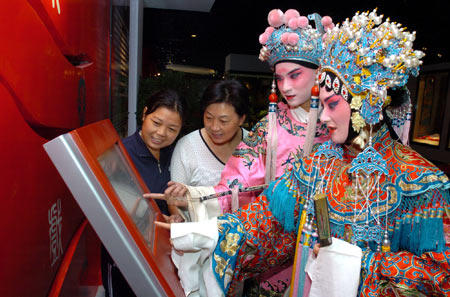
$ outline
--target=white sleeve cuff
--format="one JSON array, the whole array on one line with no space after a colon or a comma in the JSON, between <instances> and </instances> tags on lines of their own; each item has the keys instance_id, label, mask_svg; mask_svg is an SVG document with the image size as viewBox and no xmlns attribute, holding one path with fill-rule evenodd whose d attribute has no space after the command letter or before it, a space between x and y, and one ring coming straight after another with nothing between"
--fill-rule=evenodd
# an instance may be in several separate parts
<instances>
[{"instance_id":1,"label":"white sleeve cuff","mask_svg":"<svg viewBox=\"0 0 450 297\"><path fill-rule=\"evenodd\" d=\"M183 223L176 223L171 225L171 237L173 248L184 253L181 255L172 249L172 259L178 270L178 275L186 296L192 297L197 296L224 296L224 295L217 283L212 270L211 256L217 244L218 236L217 219L213 218L212 220L199 222Z\"/></svg>"},{"instance_id":2,"label":"white sleeve cuff","mask_svg":"<svg viewBox=\"0 0 450 297\"><path fill-rule=\"evenodd\" d=\"M198 222L211 219L216 217L222 214L220 205L218 199L211 199L203 202L195 201L189 201L189 205L188 207L191 220L195 222ZM188 190L188 198L194 197L199 197L207 195L214 194L215 192L213 187L207 187L201 186L195 187L191 186L187 186Z\"/></svg>"}]
</instances>

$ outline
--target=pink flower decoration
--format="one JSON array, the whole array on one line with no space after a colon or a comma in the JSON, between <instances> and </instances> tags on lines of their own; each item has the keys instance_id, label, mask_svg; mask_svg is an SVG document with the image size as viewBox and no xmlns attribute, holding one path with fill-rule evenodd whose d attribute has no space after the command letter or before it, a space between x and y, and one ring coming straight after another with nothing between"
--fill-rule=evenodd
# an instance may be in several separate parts
<instances>
[{"instance_id":1,"label":"pink flower decoration","mask_svg":"<svg viewBox=\"0 0 450 297\"><path fill-rule=\"evenodd\" d=\"M296 18L300 17L300 13L296 10L294 9L290 9L286 11L284 15L284 21L286 25L288 25L290 20L294 18Z\"/></svg>"},{"instance_id":2,"label":"pink flower decoration","mask_svg":"<svg viewBox=\"0 0 450 297\"><path fill-rule=\"evenodd\" d=\"M270 11L268 17L268 23L273 27L277 27L281 26L284 22L284 16L283 12L279 9L274 9Z\"/></svg>"},{"instance_id":3,"label":"pink flower decoration","mask_svg":"<svg viewBox=\"0 0 450 297\"><path fill-rule=\"evenodd\" d=\"M324 16L321 20L322 25L325 27L331 24L332 24L332 18L328 16Z\"/></svg>"},{"instance_id":4,"label":"pink flower decoration","mask_svg":"<svg viewBox=\"0 0 450 297\"><path fill-rule=\"evenodd\" d=\"M298 27L298 22L297 20L299 19L295 18L291 18L288 23L288 27L293 30L297 29Z\"/></svg>"},{"instance_id":5,"label":"pink flower decoration","mask_svg":"<svg viewBox=\"0 0 450 297\"><path fill-rule=\"evenodd\" d=\"M288 32L286 32L282 34L281 37L281 42L285 44L289 43L288 42L288 40L290 33Z\"/></svg>"},{"instance_id":6,"label":"pink flower decoration","mask_svg":"<svg viewBox=\"0 0 450 297\"><path fill-rule=\"evenodd\" d=\"M333 24L335 23L330 23L332 24L329 24L325 26L324 25L325 30L329 29L333 29L335 25Z\"/></svg>"},{"instance_id":7,"label":"pink flower decoration","mask_svg":"<svg viewBox=\"0 0 450 297\"><path fill-rule=\"evenodd\" d=\"M266 44L270 35L265 32L266 33L262 33L259 37L259 40L260 44Z\"/></svg>"},{"instance_id":8,"label":"pink flower decoration","mask_svg":"<svg viewBox=\"0 0 450 297\"><path fill-rule=\"evenodd\" d=\"M266 34L271 35L275 29L273 29L275 28L270 26L266 28L264 33L268 33Z\"/></svg>"},{"instance_id":9,"label":"pink flower decoration","mask_svg":"<svg viewBox=\"0 0 450 297\"><path fill-rule=\"evenodd\" d=\"M298 43L299 39L299 38L298 34L294 33L289 33L288 40L288 44L291 45L296 45Z\"/></svg>"},{"instance_id":10,"label":"pink flower decoration","mask_svg":"<svg viewBox=\"0 0 450 297\"><path fill-rule=\"evenodd\" d=\"M298 26L301 28L305 28L307 27L309 22L307 18L308 17L303 16L300 16L297 20Z\"/></svg>"}]
</instances>

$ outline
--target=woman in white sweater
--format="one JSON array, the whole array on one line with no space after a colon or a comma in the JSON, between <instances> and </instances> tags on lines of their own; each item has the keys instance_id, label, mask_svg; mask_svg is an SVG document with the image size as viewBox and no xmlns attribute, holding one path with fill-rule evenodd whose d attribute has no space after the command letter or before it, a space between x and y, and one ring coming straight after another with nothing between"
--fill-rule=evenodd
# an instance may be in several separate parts
<instances>
[{"instance_id":1,"label":"woman in white sweater","mask_svg":"<svg viewBox=\"0 0 450 297\"><path fill-rule=\"evenodd\" d=\"M177 143L172 156L171 167L171 180L185 185L194 186L208 186L217 184L219 182L222 170L235 149L248 132L244 129L241 126L245 120L249 105L249 97L247 88L239 82L235 80L222 80L210 84L204 91L201 101L204 127L194 131L180 139Z\"/></svg>"}]
</instances>

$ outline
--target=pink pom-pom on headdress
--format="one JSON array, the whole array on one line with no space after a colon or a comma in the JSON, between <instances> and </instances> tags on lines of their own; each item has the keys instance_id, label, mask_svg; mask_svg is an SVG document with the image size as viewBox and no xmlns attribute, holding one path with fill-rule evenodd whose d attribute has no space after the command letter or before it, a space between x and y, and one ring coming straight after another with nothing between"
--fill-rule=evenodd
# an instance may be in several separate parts
<instances>
[{"instance_id":1,"label":"pink pom-pom on headdress","mask_svg":"<svg viewBox=\"0 0 450 297\"><path fill-rule=\"evenodd\" d=\"M326 30L330 29L330 30L334 28L335 24L334 26L334 23L332 23L326 26L324 26L325 31Z\"/></svg>"},{"instance_id":2,"label":"pink pom-pom on headdress","mask_svg":"<svg viewBox=\"0 0 450 297\"><path fill-rule=\"evenodd\" d=\"M298 43L299 39L299 37L297 33L289 33L288 40L288 44L291 45L296 45Z\"/></svg>"},{"instance_id":3,"label":"pink pom-pom on headdress","mask_svg":"<svg viewBox=\"0 0 450 297\"><path fill-rule=\"evenodd\" d=\"M325 27L328 25L332 24L332 18L328 16L324 16L321 20L322 25Z\"/></svg>"},{"instance_id":4,"label":"pink pom-pom on headdress","mask_svg":"<svg viewBox=\"0 0 450 297\"><path fill-rule=\"evenodd\" d=\"M262 33L259 37L259 40L260 44L264 45L265 44L266 44L270 35L269 35L265 32L266 33Z\"/></svg>"},{"instance_id":5,"label":"pink pom-pom on headdress","mask_svg":"<svg viewBox=\"0 0 450 297\"><path fill-rule=\"evenodd\" d=\"M299 27L303 29L307 27L309 23L308 18L304 16L300 16L297 20L298 27Z\"/></svg>"},{"instance_id":6,"label":"pink pom-pom on headdress","mask_svg":"<svg viewBox=\"0 0 450 297\"><path fill-rule=\"evenodd\" d=\"M288 32L284 32L281 36L280 38L282 43L287 44L288 44L288 40L290 33Z\"/></svg>"},{"instance_id":7,"label":"pink pom-pom on headdress","mask_svg":"<svg viewBox=\"0 0 450 297\"><path fill-rule=\"evenodd\" d=\"M279 9L274 9L270 11L268 17L268 23L273 27L278 27L284 24L284 16L283 12Z\"/></svg>"},{"instance_id":8,"label":"pink pom-pom on headdress","mask_svg":"<svg viewBox=\"0 0 450 297\"><path fill-rule=\"evenodd\" d=\"M285 25L289 26L289 22L291 19L300 17L300 13L296 10L294 9L290 9L286 11L284 15L284 19Z\"/></svg>"},{"instance_id":9,"label":"pink pom-pom on headdress","mask_svg":"<svg viewBox=\"0 0 450 297\"><path fill-rule=\"evenodd\" d=\"M275 29L275 28L270 26L266 28L264 33L268 34L270 36L273 32Z\"/></svg>"},{"instance_id":10,"label":"pink pom-pom on headdress","mask_svg":"<svg viewBox=\"0 0 450 297\"><path fill-rule=\"evenodd\" d=\"M297 29L299 27L298 24L298 18L291 18L288 23L288 27L293 30Z\"/></svg>"},{"instance_id":11,"label":"pink pom-pom on headdress","mask_svg":"<svg viewBox=\"0 0 450 297\"><path fill-rule=\"evenodd\" d=\"M333 29L334 27L334 23L332 22L332 18L328 16L326 16L322 18L321 22L324 27L325 30L329 29Z\"/></svg>"}]
</instances>

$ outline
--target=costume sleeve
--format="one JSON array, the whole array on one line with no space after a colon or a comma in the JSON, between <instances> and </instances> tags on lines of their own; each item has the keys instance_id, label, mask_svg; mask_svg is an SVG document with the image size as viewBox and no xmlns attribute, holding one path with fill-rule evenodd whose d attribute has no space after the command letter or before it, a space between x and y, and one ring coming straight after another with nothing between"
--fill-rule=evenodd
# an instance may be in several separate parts
<instances>
[{"instance_id":1,"label":"costume sleeve","mask_svg":"<svg viewBox=\"0 0 450 297\"><path fill-rule=\"evenodd\" d=\"M419 296L416 292L420 292L426 296L450 296L450 252L449 243L445 243L444 224L449 206L448 200L449 196L448 190L438 189L433 189L413 198L417 202L414 206L416 211L411 220L405 220L401 226L396 225L390 241L398 242L398 248L395 244L393 247L397 252L380 253L376 252L367 253L363 259L362 264L361 296L372 296L373 291L382 296L396 296L395 293L402 293L398 296ZM422 209L422 213L418 215L420 205L423 201L427 202ZM402 238L395 239L396 235ZM406 232L401 231L406 228Z\"/></svg>"},{"instance_id":2,"label":"costume sleeve","mask_svg":"<svg viewBox=\"0 0 450 297\"><path fill-rule=\"evenodd\" d=\"M363 259L361 276L362 276L360 287L361 296L372 296L376 295L383 296L400 296L418 296L417 291L425 295L420 296L450 296L450 284L449 280L450 270L450 252L447 246L443 252L427 252L419 256L407 251L403 251L392 253L367 253Z\"/></svg>"},{"instance_id":3,"label":"costume sleeve","mask_svg":"<svg viewBox=\"0 0 450 297\"><path fill-rule=\"evenodd\" d=\"M214 188L216 193L230 190L231 188L236 187L242 188L264 184L266 147L267 123L267 118L264 118L253 127L251 132L239 144L226 164L224 169L221 174L220 182ZM239 193L239 202L240 206L244 205L252 201L260 193L256 192ZM227 195L219 198L219 202L223 213L231 212L231 196Z\"/></svg>"},{"instance_id":4,"label":"costume sleeve","mask_svg":"<svg viewBox=\"0 0 450 297\"><path fill-rule=\"evenodd\" d=\"M170 168L171 174L171 180L177 182L187 185L189 185L191 181L190 180L191 175L189 163L189 158L187 157L186 150L189 145L188 140L181 138L176 145L172 155Z\"/></svg>"}]
</instances>

